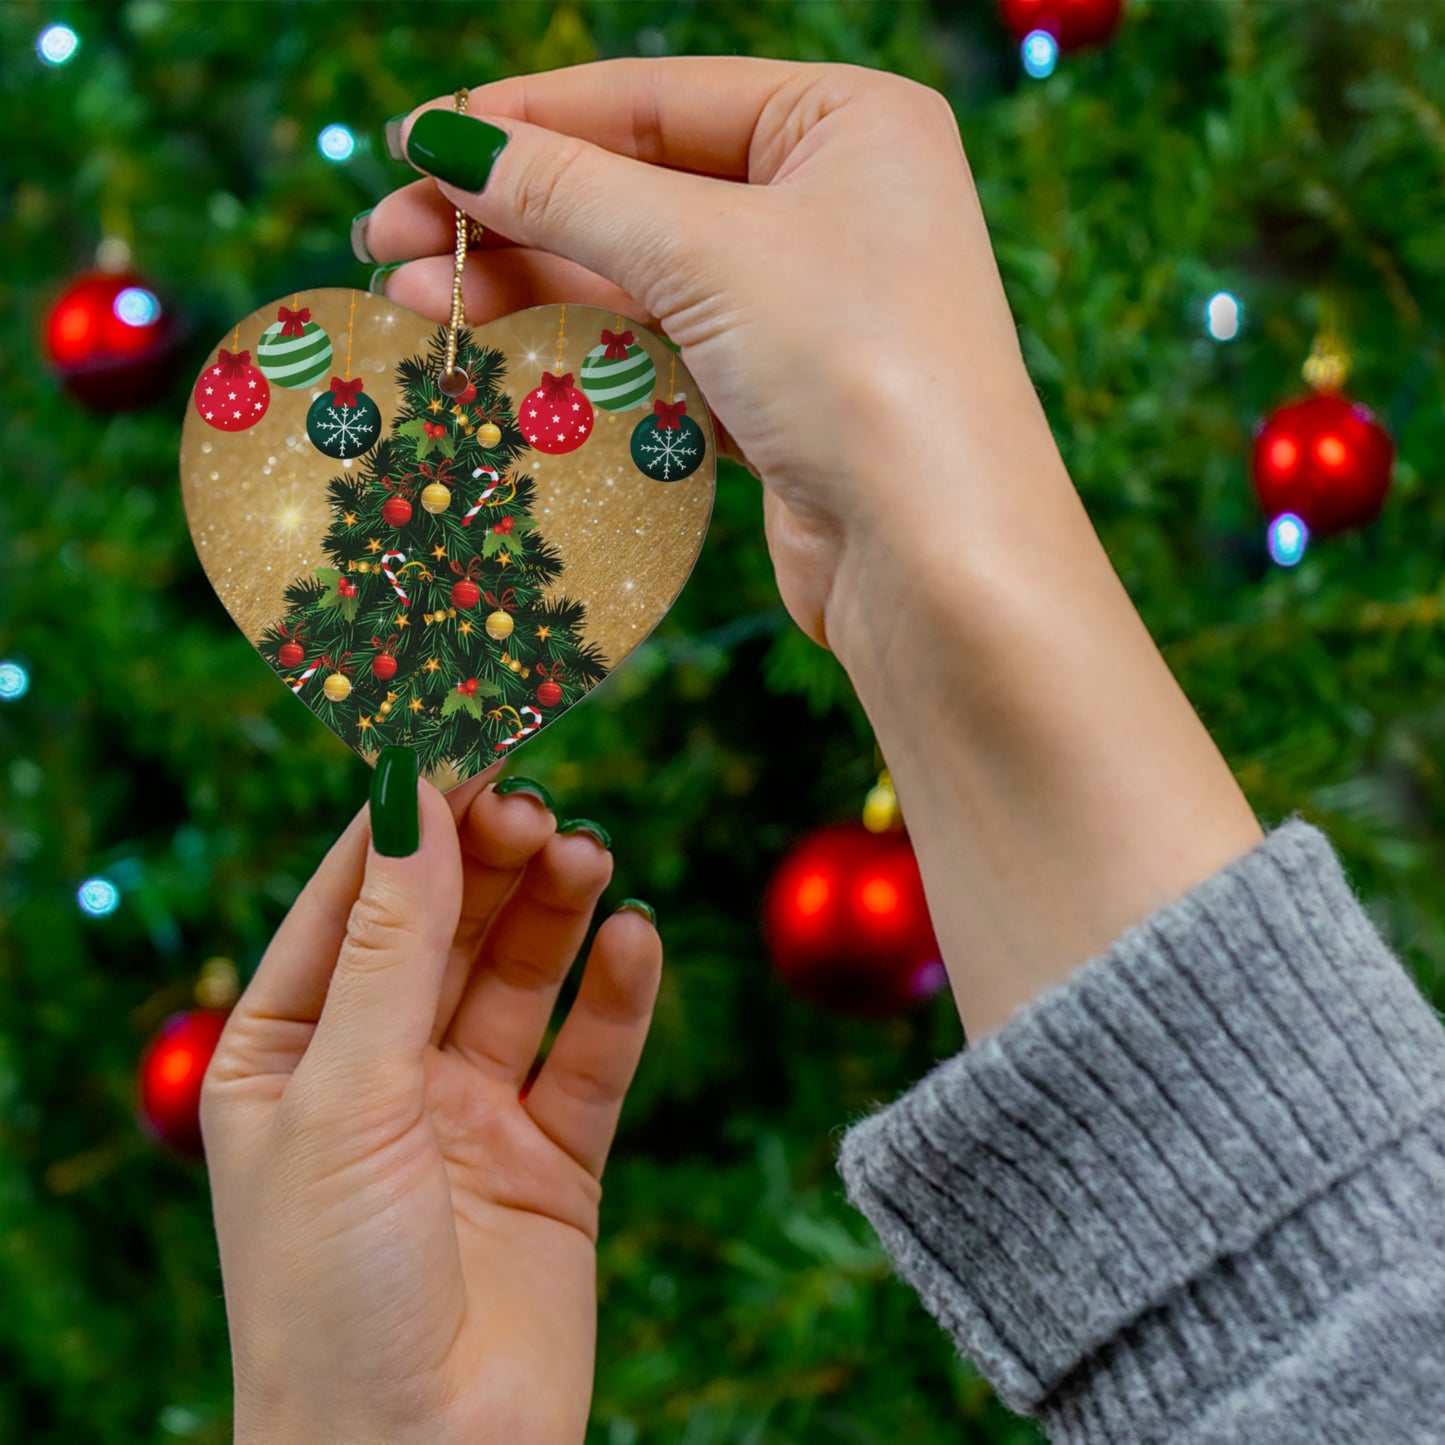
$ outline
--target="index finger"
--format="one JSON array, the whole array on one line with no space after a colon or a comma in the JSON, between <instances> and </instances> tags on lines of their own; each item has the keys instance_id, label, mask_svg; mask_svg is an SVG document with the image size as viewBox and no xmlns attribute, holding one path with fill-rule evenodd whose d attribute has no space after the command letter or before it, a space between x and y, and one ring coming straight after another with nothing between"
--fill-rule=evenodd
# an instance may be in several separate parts
<instances>
[{"instance_id":1,"label":"index finger","mask_svg":"<svg viewBox=\"0 0 1445 1445\"><path fill-rule=\"evenodd\" d=\"M753 154L755 140L771 129L762 123L775 102L779 123L789 113L791 98L816 81L820 67L769 59L729 56L614 59L503 79L470 90L470 114L519 120L584 140L611 152L666 167L721 178L766 182L772 175L759 173L760 157ZM453 106L451 98L442 98L418 109Z\"/></svg>"}]
</instances>

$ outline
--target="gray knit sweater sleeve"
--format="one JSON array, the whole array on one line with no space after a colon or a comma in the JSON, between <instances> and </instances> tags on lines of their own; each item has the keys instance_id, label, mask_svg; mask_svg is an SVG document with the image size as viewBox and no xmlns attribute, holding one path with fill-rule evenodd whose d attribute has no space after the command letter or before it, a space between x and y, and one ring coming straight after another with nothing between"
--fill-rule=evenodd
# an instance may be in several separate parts
<instances>
[{"instance_id":1,"label":"gray knit sweater sleeve","mask_svg":"<svg viewBox=\"0 0 1445 1445\"><path fill-rule=\"evenodd\" d=\"M1445 1441L1445 1029L1359 906L1325 835L1295 819L1182 899L1160 910L996 1032L938 1067L901 1099L850 1129L839 1160L849 1194L932 1313L1014 1409L1040 1415L1052 1440L1072 1445L1155 1442L1383 1445Z\"/></svg>"}]
</instances>

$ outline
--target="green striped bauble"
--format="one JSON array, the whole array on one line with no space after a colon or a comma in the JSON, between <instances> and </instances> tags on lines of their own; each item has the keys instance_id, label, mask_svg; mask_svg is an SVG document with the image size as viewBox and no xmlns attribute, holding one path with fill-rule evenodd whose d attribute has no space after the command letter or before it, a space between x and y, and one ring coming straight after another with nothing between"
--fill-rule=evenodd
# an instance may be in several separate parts
<instances>
[{"instance_id":1,"label":"green striped bauble","mask_svg":"<svg viewBox=\"0 0 1445 1445\"><path fill-rule=\"evenodd\" d=\"M598 344L584 359L581 370L580 388L585 396L597 406L612 411L625 411L645 404L651 399L656 380L654 362L642 347L635 344L628 346L625 357L606 358L606 344Z\"/></svg>"},{"instance_id":2,"label":"green striped bauble","mask_svg":"<svg viewBox=\"0 0 1445 1445\"><path fill-rule=\"evenodd\" d=\"M283 322L278 320L264 330L258 342L256 364L264 376L272 383L288 389L309 387L325 379L333 366L333 350L331 339L319 325L312 321L305 322L300 335L282 336Z\"/></svg>"}]
</instances>

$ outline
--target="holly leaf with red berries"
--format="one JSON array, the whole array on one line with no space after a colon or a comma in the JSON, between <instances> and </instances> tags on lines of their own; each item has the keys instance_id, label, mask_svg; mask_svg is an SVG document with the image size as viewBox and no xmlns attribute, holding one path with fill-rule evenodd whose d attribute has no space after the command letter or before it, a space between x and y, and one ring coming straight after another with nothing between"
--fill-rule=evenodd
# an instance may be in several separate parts
<instances>
[{"instance_id":1,"label":"holly leaf with red berries","mask_svg":"<svg viewBox=\"0 0 1445 1445\"><path fill-rule=\"evenodd\" d=\"M460 710L466 710L473 719L481 720L484 716L479 698L496 696L501 691L494 684L478 682L475 694L469 694L456 688L449 692L441 707L441 716L445 718Z\"/></svg>"},{"instance_id":2,"label":"holly leaf with red berries","mask_svg":"<svg viewBox=\"0 0 1445 1445\"><path fill-rule=\"evenodd\" d=\"M445 458L452 459L455 455L455 439L446 429L444 423L437 423L418 417L399 425L396 429L399 434L406 436L415 442L417 460L424 460L435 450L439 450Z\"/></svg>"},{"instance_id":3,"label":"holly leaf with red berries","mask_svg":"<svg viewBox=\"0 0 1445 1445\"><path fill-rule=\"evenodd\" d=\"M315 574L318 581L322 582L326 590L319 603L324 608L337 607L348 623L354 622L360 601L359 588L340 572L330 568L317 568Z\"/></svg>"},{"instance_id":4,"label":"holly leaf with red berries","mask_svg":"<svg viewBox=\"0 0 1445 1445\"><path fill-rule=\"evenodd\" d=\"M509 519L512 523L511 529L504 531L498 531L495 525L488 530L483 543L482 556L486 558L494 557L500 550L505 549L514 556L520 556L525 548L521 536L536 528L537 523L533 517L526 515L518 515Z\"/></svg>"}]
</instances>

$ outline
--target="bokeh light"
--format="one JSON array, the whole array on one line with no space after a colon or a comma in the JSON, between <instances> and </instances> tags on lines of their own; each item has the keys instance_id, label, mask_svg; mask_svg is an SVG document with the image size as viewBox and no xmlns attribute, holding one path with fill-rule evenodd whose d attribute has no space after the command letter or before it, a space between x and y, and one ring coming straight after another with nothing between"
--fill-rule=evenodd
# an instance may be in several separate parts
<instances>
[{"instance_id":1,"label":"bokeh light","mask_svg":"<svg viewBox=\"0 0 1445 1445\"><path fill-rule=\"evenodd\" d=\"M1055 71L1059 54L1059 46L1054 36L1047 31L1040 29L1029 33L1021 44L1021 56L1023 67L1028 75L1037 79L1047 78Z\"/></svg>"},{"instance_id":2,"label":"bokeh light","mask_svg":"<svg viewBox=\"0 0 1445 1445\"><path fill-rule=\"evenodd\" d=\"M29 688L30 680L28 672L22 664L11 660L0 661L0 701L8 702L17 700L25 695Z\"/></svg>"},{"instance_id":3,"label":"bokeh light","mask_svg":"<svg viewBox=\"0 0 1445 1445\"><path fill-rule=\"evenodd\" d=\"M114 912L120 901L120 893L115 884L105 878L95 877L86 880L77 892L77 900L82 911L93 917L105 917Z\"/></svg>"},{"instance_id":4,"label":"bokeh light","mask_svg":"<svg viewBox=\"0 0 1445 1445\"><path fill-rule=\"evenodd\" d=\"M1285 512L1273 519L1268 528L1268 549L1272 560L1280 566L1291 567L1299 563L1305 553L1309 537L1308 529L1304 521L1295 513Z\"/></svg>"},{"instance_id":5,"label":"bokeh light","mask_svg":"<svg viewBox=\"0 0 1445 1445\"><path fill-rule=\"evenodd\" d=\"M1243 320L1243 307L1236 297L1222 290L1211 297L1205 308L1205 323L1207 332L1214 340L1222 342L1232 340L1239 334Z\"/></svg>"},{"instance_id":6,"label":"bokeh light","mask_svg":"<svg viewBox=\"0 0 1445 1445\"><path fill-rule=\"evenodd\" d=\"M118 294L113 304L113 310L116 317L127 325L138 327L149 325L159 318L161 311L159 299L150 290L140 287L127 287Z\"/></svg>"},{"instance_id":7,"label":"bokeh light","mask_svg":"<svg viewBox=\"0 0 1445 1445\"><path fill-rule=\"evenodd\" d=\"M356 148L356 141L353 133L346 125L332 124L325 127L319 134L317 143L322 155L332 162L339 163L350 159Z\"/></svg>"},{"instance_id":8,"label":"bokeh light","mask_svg":"<svg viewBox=\"0 0 1445 1445\"><path fill-rule=\"evenodd\" d=\"M63 24L52 24L42 31L36 42L37 53L42 61L51 66L60 66L72 59L79 47L79 38L74 30Z\"/></svg>"}]
</instances>

